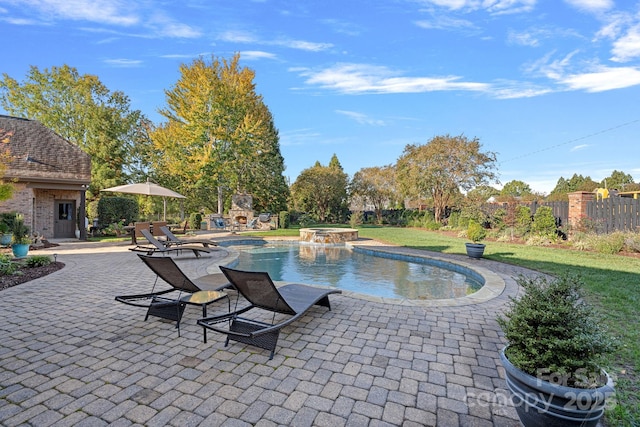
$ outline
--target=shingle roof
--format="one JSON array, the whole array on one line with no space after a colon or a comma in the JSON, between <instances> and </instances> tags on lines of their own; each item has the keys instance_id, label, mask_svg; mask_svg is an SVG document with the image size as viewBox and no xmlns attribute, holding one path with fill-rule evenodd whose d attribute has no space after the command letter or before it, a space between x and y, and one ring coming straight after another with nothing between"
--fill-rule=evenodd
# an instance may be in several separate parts
<instances>
[{"instance_id":1,"label":"shingle roof","mask_svg":"<svg viewBox=\"0 0 640 427\"><path fill-rule=\"evenodd\" d=\"M16 178L20 181L40 180L44 181L85 184L89 184L91 179L91 158L78 147L63 138L37 121L22 118L0 115L0 135L9 136L9 142L1 145L8 147L13 157L5 173L5 178Z\"/></svg>"}]
</instances>

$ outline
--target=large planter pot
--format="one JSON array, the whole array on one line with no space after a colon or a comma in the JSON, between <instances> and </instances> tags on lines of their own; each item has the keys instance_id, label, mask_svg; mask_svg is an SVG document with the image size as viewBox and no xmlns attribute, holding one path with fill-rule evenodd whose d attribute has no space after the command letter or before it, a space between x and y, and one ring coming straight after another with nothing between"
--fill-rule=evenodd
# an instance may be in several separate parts
<instances>
[{"instance_id":1,"label":"large planter pot","mask_svg":"<svg viewBox=\"0 0 640 427\"><path fill-rule=\"evenodd\" d=\"M477 243L466 243L466 247L467 255L471 258L481 258L483 255L485 247L485 244Z\"/></svg>"},{"instance_id":2,"label":"large planter pot","mask_svg":"<svg viewBox=\"0 0 640 427\"><path fill-rule=\"evenodd\" d=\"M9 233L4 234L0 235L0 245L4 246L8 246L11 244L13 235Z\"/></svg>"},{"instance_id":3,"label":"large planter pot","mask_svg":"<svg viewBox=\"0 0 640 427\"><path fill-rule=\"evenodd\" d=\"M29 244L14 244L10 247L12 247L12 251L15 258L23 258L27 256L30 246Z\"/></svg>"},{"instance_id":4,"label":"large planter pot","mask_svg":"<svg viewBox=\"0 0 640 427\"><path fill-rule=\"evenodd\" d=\"M613 381L606 372L607 384L598 388L588 389L567 387L545 381L530 375L516 368L506 357L503 349L500 353L501 361L505 370L507 386L513 395L513 402L522 424L526 427L570 427L574 426L589 427L595 427L604 413L605 405L605 399L614 394Z\"/></svg>"}]
</instances>

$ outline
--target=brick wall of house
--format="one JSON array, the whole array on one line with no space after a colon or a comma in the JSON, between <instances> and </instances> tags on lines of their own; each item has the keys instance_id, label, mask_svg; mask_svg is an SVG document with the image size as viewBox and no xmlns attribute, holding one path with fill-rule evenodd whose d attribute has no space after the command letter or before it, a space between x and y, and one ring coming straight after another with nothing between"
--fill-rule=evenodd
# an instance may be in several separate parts
<instances>
[{"instance_id":1,"label":"brick wall of house","mask_svg":"<svg viewBox=\"0 0 640 427\"><path fill-rule=\"evenodd\" d=\"M0 203L0 212L15 212L23 214L25 223L33 233L37 233L48 239L54 238L54 224L56 212L55 211L55 200L62 200L66 201L73 200L77 209L80 203L79 193L77 191L65 190L51 190L27 188L25 184L17 183L13 194L13 198Z\"/></svg>"},{"instance_id":2,"label":"brick wall of house","mask_svg":"<svg viewBox=\"0 0 640 427\"><path fill-rule=\"evenodd\" d=\"M0 212L5 213L13 212L20 213L24 216L24 223L32 230L34 217L33 207L34 201L34 190L30 188L27 188L25 184L16 183L18 184L14 184L14 190L12 199L6 201L0 202Z\"/></svg>"},{"instance_id":3,"label":"brick wall of house","mask_svg":"<svg viewBox=\"0 0 640 427\"><path fill-rule=\"evenodd\" d=\"M55 200L65 201L75 200L76 213L80 203L80 199L77 191L65 190L36 190L35 223L35 230L49 240L54 237L54 223L57 213L55 209Z\"/></svg>"}]
</instances>

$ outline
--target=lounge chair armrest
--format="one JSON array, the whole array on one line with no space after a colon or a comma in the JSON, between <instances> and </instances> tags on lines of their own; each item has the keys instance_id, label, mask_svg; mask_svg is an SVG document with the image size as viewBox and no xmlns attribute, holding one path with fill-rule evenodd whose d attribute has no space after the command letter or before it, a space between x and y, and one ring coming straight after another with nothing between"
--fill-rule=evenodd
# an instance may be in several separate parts
<instances>
[{"instance_id":1,"label":"lounge chair armrest","mask_svg":"<svg viewBox=\"0 0 640 427\"><path fill-rule=\"evenodd\" d=\"M148 307L150 303L144 304L140 303L143 301L147 301L151 300L155 297L175 291L172 289L167 289L167 290L151 293L146 294L128 295L116 296L115 299L117 301L129 305L141 307Z\"/></svg>"}]
</instances>

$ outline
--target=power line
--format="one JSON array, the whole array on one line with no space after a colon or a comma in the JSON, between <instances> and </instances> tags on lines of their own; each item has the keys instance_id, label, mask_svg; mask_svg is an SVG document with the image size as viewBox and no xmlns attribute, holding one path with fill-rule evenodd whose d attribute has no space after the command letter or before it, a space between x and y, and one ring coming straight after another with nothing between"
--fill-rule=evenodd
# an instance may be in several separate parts
<instances>
[{"instance_id":1,"label":"power line","mask_svg":"<svg viewBox=\"0 0 640 427\"><path fill-rule=\"evenodd\" d=\"M546 151L557 148L561 146L573 143L596 136L602 134L624 127L635 123L640 122L640 119L637 119L618 125L580 137L561 143L534 151L518 156L506 160L498 163L500 164L527 157Z\"/></svg>"}]
</instances>

